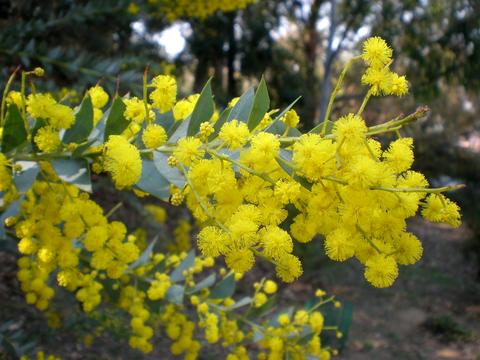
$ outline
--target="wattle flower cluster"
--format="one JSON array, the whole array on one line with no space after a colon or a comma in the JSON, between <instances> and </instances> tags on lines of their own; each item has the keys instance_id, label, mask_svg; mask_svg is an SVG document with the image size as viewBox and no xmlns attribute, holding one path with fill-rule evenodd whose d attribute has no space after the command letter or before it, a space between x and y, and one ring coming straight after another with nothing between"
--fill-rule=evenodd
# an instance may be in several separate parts
<instances>
[{"instance_id":1,"label":"wattle flower cluster","mask_svg":"<svg viewBox=\"0 0 480 360\"><path fill-rule=\"evenodd\" d=\"M177 81L169 75L158 75L149 82L145 73L143 98L114 96L112 100L100 85L88 89L80 105L71 108L49 94L8 91L1 112L0 193L4 224L15 229L5 235L18 241L18 277L28 303L46 311L58 285L73 293L85 312L94 317L102 311L101 303L113 305L129 323L129 346L150 353L159 326L171 342L170 353L194 360L206 344L219 344L228 353L227 360L248 359L252 350L247 345L254 343L260 359L328 359L334 351L319 342L325 318L316 308L335 300L318 291L319 302L312 308L281 313L276 319L267 319L278 284L268 279L254 284L254 296L234 300L235 283L260 259L271 263L282 282L292 282L303 274L301 261L295 254L295 246L312 241L323 241L326 255L334 261L358 260L364 267L364 278L375 287L390 287L399 275L399 265L412 265L422 257L422 242L407 231L406 220L419 213L429 221L460 226L459 207L442 194L459 186L431 188L423 174L411 169L414 160L413 139L400 135L401 127L426 115L423 107L411 115L369 127L361 115L372 95L404 95L408 89L406 78L389 71L393 52L383 40L377 37L366 40L362 54L348 61L328 104L324 122L305 135L296 128L301 120L291 105L281 112L272 109L265 82L234 99L220 113L215 106L209 81L200 93L177 99ZM145 227L129 232L124 223L108 219L119 208L115 206L107 215L87 192L92 190L90 171L109 174L113 184L159 235L148 243ZM361 82L370 88L358 111L330 120L330 111L349 65L359 59L368 65ZM196 221L195 227L184 217L172 227L164 208L151 202L146 206L135 197L153 196L178 207L184 203ZM385 147L374 136L391 131L398 137ZM208 2L222 9L247 5L249 1L233 2ZM202 256L197 258L191 248L192 229ZM212 268L217 260L226 264L216 275ZM191 9L202 2L189 2ZM37 70L24 74L41 74Z\"/></svg>"},{"instance_id":2,"label":"wattle flower cluster","mask_svg":"<svg viewBox=\"0 0 480 360\"><path fill-rule=\"evenodd\" d=\"M258 0L177 0L173 1L165 0L148 0L150 11L157 9L159 15L166 16L168 20L173 21L179 18L186 17L204 19L218 11L223 12L229 12L244 8L251 4L255 3Z\"/></svg>"}]
</instances>

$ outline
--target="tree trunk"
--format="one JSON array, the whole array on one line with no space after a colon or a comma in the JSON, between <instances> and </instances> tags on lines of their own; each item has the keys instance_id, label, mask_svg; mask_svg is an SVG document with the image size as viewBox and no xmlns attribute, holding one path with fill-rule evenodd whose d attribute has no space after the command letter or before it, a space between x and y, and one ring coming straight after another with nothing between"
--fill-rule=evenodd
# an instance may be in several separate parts
<instances>
[{"instance_id":1,"label":"tree trunk","mask_svg":"<svg viewBox=\"0 0 480 360\"><path fill-rule=\"evenodd\" d=\"M229 98L237 96L236 82L235 75L235 60L237 49L234 30L235 24L236 12L228 14L229 20L228 46L227 61L227 90Z\"/></svg>"},{"instance_id":2,"label":"tree trunk","mask_svg":"<svg viewBox=\"0 0 480 360\"><path fill-rule=\"evenodd\" d=\"M315 119L317 123L324 121L329 100L332 89L331 78L332 67L333 61L337 52L333 50L333 42L337 24L336 11L336 0L330 0L331 11L330 12L330 25L327 45L325 55L323 77L320 94L319 109L319 118ZM340 47L340 43L338 46Z\"/></svg>"},{"instance_id":3,"label":"tree trunk","mask_svg":"<svg viewBox=\"0 0 480 360\"><path fill-rule=\"evenodd\" d=\"M305 79L307 91L304 98L305 104L305 111L303 115L303 123L306 129L309 129L313 127L317 116L317 104L319 92L318 81L316 74L316 68L318 48L319 38L316 28L319 16L319 10L323 0L314 0L312 4L310 13L305 26L303 37L304 41L303 48L305 59Z\"/></svg>"}]
</instances>

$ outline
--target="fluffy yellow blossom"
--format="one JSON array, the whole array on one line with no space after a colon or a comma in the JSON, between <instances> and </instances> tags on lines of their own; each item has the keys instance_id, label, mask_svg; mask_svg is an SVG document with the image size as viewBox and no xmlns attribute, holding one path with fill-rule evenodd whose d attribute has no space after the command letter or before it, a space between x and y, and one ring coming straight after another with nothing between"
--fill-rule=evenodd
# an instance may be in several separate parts
<instances>
[{"instance_id":1,"label":"fluffy yellow blossom","mask_svg":"<svg viewBox=\"0 0 480 360\"><path fill-rule=\"evenodd\" d=\"M362 84L371 86L370 87L371 94L376 96L381 95L388 95L392 93L393 82L394 78L393 73L387 68L379 68L369 67L363 75L361 79Z\"/></svg>"},{"instance_id":2,"label":"fluffy yellow blossom","mask_svg":"<svg viewBox=\"0 0 480 360\"><path fill-rule=\"evenodd\" d=\"M177 94L177 86L175 78L169 75L160 75L153 78L151 85L155 90L150 94L150 99L153 103L153 107L157 109L162 113L164 113L172 109L175 103Z\"/></svg>"},{"instance_id":3,"label":"fluffy yellow blossom","mask_svg":"<svg viewBox=\"0 0 480 360\"><path fill-rule=\"evenodd\" d=\"M219 133L219 138L224 141L226 146L231 150L239 149L243 147L247 141L250 133L246 124L237 120L232 120L232 121L225 123L222 127Z\"/></svg>"},{"instance_id":4,"label":"fluffy yellow blossom","mask_svg":"<svg viewBox=\"0 0 480 360\"><path fill-rule=\"evenodd\" d=\"M8 189L10 187L12 179L11 174L11 172L8 159L7 158L4 153L0 153L0 191L4 191Z\"/></svg>"},{"instance_id":5,"label":"fluffy yellow blossom","mask_svg":"<svg viewBox=\"0 0 480 360\"><path fill-rule=\"evenodd\" d=\"M277 285L274 281L270 280L266 280L263 288L266 294L274 294L277 290Z\"/></svg>"},{"instance_id":6,"label":"fluffy yellow blossom","mask_svg":"<svg viewBox=\"0 0 480 360\"><path fill-rule=\"evenodd\" d=\"M148 124L143 132L142 136L142 140L146 148L155 149L164 144L167 140L167 135L165 129L161 126L157 124Z\"/></svg>"},{"instance_id":7,"label":"fluffy yellow blossom","mask_svg":"<svg viewBox=\"0 0 480 360\"><path fill-rule=\"evenodd\" d=\"M109 99L109 96L101 86L97 85L93 87L91 87L88 91L88 93L91 99L93 107L99 109L103 108L107 103Z\"/></svg>"},{"instance_id":8,"label":"fluffy yellow blossom","mask_svg":"<svg viewBox=\"0 0 480 360\"><path fill-rule=\"evenodd\" d=\"M227 243L227 235L220 229L216 227L212 226L208 226L203 228L198 235L198 245L200 250L204 256L210 256L215 257L225 252Z\"/></svg>"},{"instance_id":9,"label":"fluffy yellow blossom","mask_svg":"<svg viewBox=\"0 0 480 360\"><path fill-rule=\"evenodd\" d=\"M285 113L285 114L282 118L282 120L285 124L287 127L294 128L297 126L300 120L300 118L297 113L294 109L292 109Z\"/></svg>"},{"instance_id":10,"label":"fluffy yellow blossom","mask_svg":"<svg viewBox=\"0 0 480 360\"><path fill-rule=\"evenodd\" d=\"M391 286L396 279L398 275L398 268L397 264L395 260L392 256L387 256L380 254L372 256L366 263L365 272L365 277L372 285L376 287L383 288Z\"/></svg>"},{"instance_id":11,"label":"fluffy yellow blossom","mask_svg":"<svg viewBox=\"0 0 480 360\"><path fill-rule=\"evenodd\" d=\"M49 153L55 152L58 148L61 142L59 136L59 132L50 126L45 126L40 128L34 138L35 143L42 152Z\"/></svg>"},{"instance_id":12,"label":"fluffy yellow blossom","mask_svg":"<svg viewBox=\"0 0 480 360\"><path fill-rule=\"evenodd\" d=\"M367 64L374 68L380 68L386 65L391 61L393 52L385 40L379 37L375 36L368 39L363 43L363 50L362 57Z\"/></svg>"},{"instance_id":13,"label":"fluffy yellow blossom","mask_svg":"<svg viewBox=\"0 0 480 360\"><path fill-rule=\"evenodd\" d=\"M409 169L413 163L414 159L413 148L413 138L402 138L390 143L388 150L383 153L383 157L384 157L387 163L396 173L400 173Z\"/></svg>"},{"instance_id":14,"label":"fluffy yellow blossom","mask_svg":"<svg viewBox=\"0 0 480 360\"><path fill-rule=\"evenodd\" d=\"M7 105L14 104L20 109L23 107L22 97L20 92L16 91L10 91L7 96L6 101Z\"/></svg>"},{"instance_id":15,"label":"fluffy yellow blossom","mask_svg":"<svg viewBox=\"0 0 480 360\"><path fill-rule=\"evenodd\" d=\"M144 101L137 98L138 97L134 97L130 99L124 99L124 104L125 102L126 108L124 114L125 118L136 123L140 124L147 119L146 110ZM153 119L155 116L152 110L148 109L148 119Z\"/></svg>"},{"instance_id":16,"label":"fluffy yellow blossom","mask_svg":"<svg viewBox=\"0 0 480 360\"><path fill-rule=\"evenodd\" d=\"M426 204L422 212L422 216L428 220L434 222L443 222L448 224L454 227L458 227L460 224L460 216L459 209L458 205L449 199L444 196L440 194L430 194L426 200Z\"/></svg>"},{"instance_id":17,"label":"fluffy yellow blossom","mask_svg":"<svg viewBox=\"0 0 480 360\"><path fill-rule=\"evenodd\" d=\"M115 186L120 189L134 185L140 179L142 168L142 164L139 151L136 147L128 142L124 137L116 135L109 136L109 138L104 147L104 169L111 173Z\"/></svg>"},{"instance_id":18,"label":"fluffy yellow blossom","mask_svg":"<svg viewBox=\"0 0 480 360\"><path fill-rule=\"evenodd\" d=\"M255 258L251 250L247 249L239 249L237 250L233 250L227 253L225 257L225 261L230 268L236 272L243 273L251 269L255 261Z\"/></svg>"},{"instance_id":19,"label":"fluffy yellow blossom","mask_svg":"<svg viewBox=\"0 0 480 360\"><path fill-rule=\"evenodd\" d=\"M192 112L194 108L199 97L199 94L193 94L195 95L191 95L184 99L177 102L173 108L173 113L175 121L178 121L186 119Z\"/></svg>"},{"instance_id":20,"label":"fluffy yellow blossom","mask_svg":"<svg viewBox=\"0 0 480 360\"><path fill-rule=\"evenodd\" d=\"M402 96L408 93L408 84L407 80L405 76L399 76L398 74L394 73L393 72L392 84L391 93L394 95L398 96Z\"/></svg>"},{"instance_id":21,"label":"fluffy yellow blossom","mask_svg":"<svg viewBox=\"0 0 480 360\"><path fill-rule=\"evenodd\" d=\"M73 110L68 106L57 103L53 97L49 94L37 93L39 94L30 94L27 99L27 111L33 118L46 120L50 126L56 129L69 129L75 120Z\"/></svg>"},{"instance_id":22,"label":"fluffy yellow blossom","mask_svg":"<svg viewBox=\"0 0 480 360\"><path fill-rule=\"evenodd\" d=\"M181 138L178 142L173 154L178 161L184 165L189 166L204 156L205 150L202 149L202 143L199 139L191 137L187 137L185 138Z\"/></svg>"},{"instance_id":23,"label":"fluffy yellow blossom","mask_svg":"<svg viewBox=\"0 0 480 360\"><path fill-rule=\"evenodd\" d=\"M289 254L284 254L278 259L278 263L276 266L276 273L283 281L287 282L291 282L298 278L303 272L302 266L300 260L296 256Z\"/></svg>"}]
</instances>

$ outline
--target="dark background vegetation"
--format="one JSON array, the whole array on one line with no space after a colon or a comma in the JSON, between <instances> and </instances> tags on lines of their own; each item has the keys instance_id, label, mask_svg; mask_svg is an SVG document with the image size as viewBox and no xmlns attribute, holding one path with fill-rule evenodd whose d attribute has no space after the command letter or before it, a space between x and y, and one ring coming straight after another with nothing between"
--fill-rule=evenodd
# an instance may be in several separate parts
<instances>
[{"instance_id":1,"label":"dark background vegetation","mask_svg":"<svg viewBox=\"0 0 480 360\"><path fill-rule=\"evenodd\" d=\"M465 183L467 187L451 195L463 208L464 224L459 230L448 232L416 220L411 224L426 244L425 259L418 267L414 267L394 289L382 293L357 286L363 280L348 275L359 270L349 271L311 254L322 253L321 242L301 250L307 258L305 281L342 293L357 306L347 358L372 358L371 348L379 352L379 358L390 358L399 344L416 347L408 326L401 338L390 338L388 325L374 317L391 319L403 310L419 335L415 335L420 347L429 345L438 352L406 351L404 358L478 358L478 331L470 322L479 320L480 228L480 1L476 0L296 0L262 0L242 11L215 14L206 19L179 19L185 31L186 46L183 51L172 58L154 36L172 25L145 1L136 1L140 12L134 13L127 11L130 1L118 0L75 1L71 0L0 0L0 84L2 88L11 72L19 65L27 69L42 65L47 76L36 84L45 90L72 86L80 93L98 81L111 90L139 92L143 71L148 64L151 74L170 72L177 76L182 94L200 90L207 79L212 76L217 103L225 104L265 75L273 105L279 108L302 96L296 107L302 118L301 127L306 131L322 120L331 90L346 60L361 49L361 42L370 35L377 35L386 39L394 49L394 70L407 75L411 88L410 94L401 99L387 98L371 100L365 113L366 121L371 124L411 112L419 105L428 105L431 110L427 118L403 131L416 139L417 169L426 173L432 184ZM334 118L358 107L366 91L359 83L362 67L353 67L334 109ZM144 31L134 31L133 23L140 24ZM374 311L368 299L376 296ZM288 291L303 291L294 287Z\"/></svg>"}]
</instances>

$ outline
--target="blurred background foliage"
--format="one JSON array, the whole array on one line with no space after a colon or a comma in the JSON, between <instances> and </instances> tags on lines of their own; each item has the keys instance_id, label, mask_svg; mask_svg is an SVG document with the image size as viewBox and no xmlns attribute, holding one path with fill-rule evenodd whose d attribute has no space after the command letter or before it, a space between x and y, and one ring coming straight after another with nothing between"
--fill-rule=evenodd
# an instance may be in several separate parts
<instances>
[{"instance_id":1,"label":"blurred background foliage","mask_svg":"<svg viewBox=\"0 0 480 360\"><path fill-rule=\"evenodd\" d=\"M412 127L407 135L417 138L417 167L428 174L437 185L452 180L468 184L464 190L455 194L464 209L465 219L476 232L473 248L480 255L480 123L478 116L480 101L480 0L258 0L244 9L224 12L215 12L206 17L173 17L162 12L162 0L0 0L0 65L2 87L11 72L19 65L24 68L43 67L48 75L39 85L47 90L64 86L75 87L79 94L99 81L110 90L140 92L142 73L147 65L151 73L171 73L180 78L181 92L198 91L211 75L218 103L226 103L265 76L271 90L272 103L279 108L288 104L301 95L297 110L301 115L303 129L309 129L322 120L333 84L346 60L359 50L360 43L371 34L381 36L395 48L395 71L407 74L411 88L410 94L401 100L371 101L365 114L368 123L383 121L400 112L408 113L421 103L432 108L429 117ZM359 86L360 69L353 68L347 78L347 84L334 109L337 115L357 107L367 90ZM169 8L174 8L175 1L169 1Z\"/></svg>"}]
</instances>

